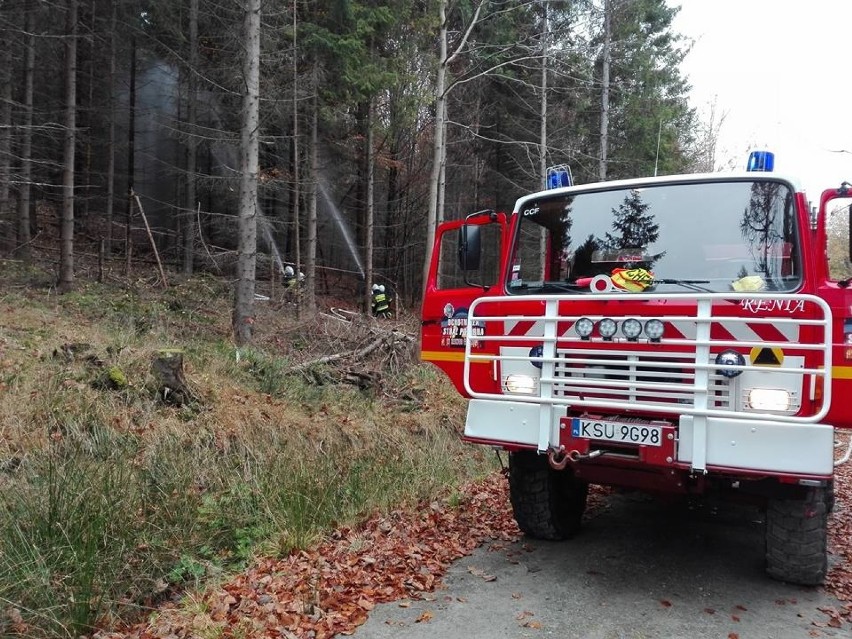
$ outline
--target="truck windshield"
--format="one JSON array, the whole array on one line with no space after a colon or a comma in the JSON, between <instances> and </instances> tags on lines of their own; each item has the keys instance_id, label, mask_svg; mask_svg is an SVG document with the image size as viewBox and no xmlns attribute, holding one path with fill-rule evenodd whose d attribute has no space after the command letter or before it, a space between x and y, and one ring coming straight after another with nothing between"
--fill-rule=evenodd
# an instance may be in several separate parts
<instances>
[{"instance_id":1,"label":"truck windshield","mask_svg":"<svg viewBox=\"0 0 852 639\"><path fill-rule=\"evenodd\" d=\"M595 279L597 290L663 292L794 291L802 283L800 239L794 194L786 182L764 179L655 184L647 186L554 195L525 201L519 212L512 263L506 288L512 294L539 294L543 293L588 294Z\"/></svg>"}]
</instances>

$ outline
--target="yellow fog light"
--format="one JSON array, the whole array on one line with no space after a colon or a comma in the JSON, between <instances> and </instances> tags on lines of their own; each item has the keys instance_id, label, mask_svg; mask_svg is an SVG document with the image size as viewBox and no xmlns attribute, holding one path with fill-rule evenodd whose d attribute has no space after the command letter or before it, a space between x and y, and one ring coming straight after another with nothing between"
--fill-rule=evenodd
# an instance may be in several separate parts
<instances>
[{"instance_id":1,"label":"yellow fog light","mask_svg":"<svg viewBox=\"0 0 852 639\"><path fill-rule=\"evenodd\" d=\"M756 388L747 391L746 398L747 404L750 409L758 411L789 411L791 407L792 399L790 392L783 389L776 389Z\"/></svg>"},{"instance_id":2,"label":"yellow fog light","mask_svg":"<svg viewBox=\"0 0 852 639\"><path fill-rule=\"evenodd\" d=\"M528 375L518 374L509 374L504 381L504 388L507 393L532 395L536 390L536 379Z\"/></svg>"}]
</instances>

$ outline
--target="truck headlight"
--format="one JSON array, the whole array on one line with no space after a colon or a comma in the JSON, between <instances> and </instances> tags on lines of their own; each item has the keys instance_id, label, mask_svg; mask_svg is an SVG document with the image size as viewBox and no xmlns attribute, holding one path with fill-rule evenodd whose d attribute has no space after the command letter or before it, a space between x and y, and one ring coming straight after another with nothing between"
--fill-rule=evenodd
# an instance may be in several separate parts
<instances>
[{"instance_id":1,"label":"truck headlight","mask_svg":"<svg viewBox=\"0 0 852 639\"><path fill-rule=\"evenodd\" d=\"M748 408L758 411L777 412L785 412L790 410L792 402L792 397L789 391L781 389L755 388L746 391L746 401Z\"/></svg>"},{"instance_id":2,"label":"truck headlight","mask_svg":"<svg viewBox=\"0 0 852 639\"><path fill-rule=\"evenodd\" d=\"M505 379L504 384L504 388L507 393L518 394L525 394L530 395L535 393L537 385L537 380L532 376L521 374L510 374Z\"/></svg>"}]
</instances>

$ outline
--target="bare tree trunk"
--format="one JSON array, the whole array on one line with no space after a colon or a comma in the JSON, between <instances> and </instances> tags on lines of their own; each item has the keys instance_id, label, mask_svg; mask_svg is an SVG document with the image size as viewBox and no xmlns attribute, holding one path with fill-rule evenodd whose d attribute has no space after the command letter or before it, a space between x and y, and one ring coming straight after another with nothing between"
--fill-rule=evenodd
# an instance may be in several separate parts
<instances>
[{"instance_id":1,"label":"bare tree trunk","mask_svg":"<svg viewBox=\"0 0 852 639\"><path fill-rule=\"evenodd\" d=\"M397 243L400 205L400 191L399 180L400 170L397 164L400 154L399 133L392 134L388 154L392 161L387 171L386 203L385 210L383 239L381 243L382 249L382 265L385 271L392 274L394 281L401 282L398 269L402 256L396 247Z\"/></svg>"},{"instance_id":2,"label":"bare tree trunk","mask_svg":"<svg viewBox=\"0 0 852 639\"><path fill-rule=\"evenodd\" d=\"M375 160L373 150L373 103L371 99L367 105L365 147L366 166L367 170L365 232L365 278L364 307L366 313L371 310L372 293L370 285L373 281L374 275L373 263L374 243L374 188Z\"/></svg>"},{"instance_id":3,"label":"bare tree trunk","mask_svg":"<svg viewBox=\"0 0 852 639\"><path fill-rule=\"evenodd\" d=\"M26 40L24 74L23 120L20 153L21 158L20 173L21 186L19 192L17 223L17 246L15 254L20 260L29 261L31 254L30 247L31 235L32 143L33 109L34 105L35 44L36 7L33 0L29 0L25 8L26 15L25 22Z\"/></svg>"},{"instance_id":4,"label":"bare tree trunk","mask_svg":"<svg viewBox=\"0 0 852 639\"><path fill-rule=\"evenodd\" d=\"M131 228L133 208L132 194L134 190L135 152L135 133L136 85L136 69L137 49L135 37L132 37L131 44L130 79L128 113L129 118L128 127L128 152L127 160L128 164L127 181L127 201L125 235L126 275L130 275L132 247L132 239Z\"/></svg>"},{"instance_id":5,"label":"bare tree trunk","mask_svg":"<svg viewBox=\"0 0 852 639\"><path fill-rule=\"evenodd\" d=\"M92 182L93 132L94 110L95 63L96 53L95 43L97 39L97 0L90 0L90 24L88 28L88 50L89 54L87 80L86 102L81 110L83 118L82 130L87 132L84 138L85 142L85 147L83 155L83 188L82 207L77 208L77 220L84 228L88 223L91 206L92 191Z\"/></svg>"},{"instance_id":6,"label":"bare tree trunk","mask_svg":"<svg viewBox=\"0 0 852 639\"><path fill-rule=\"evenodd\" d=\"M542 189L547 188L547 93L549 41L549 3L545 0L544 5L541 67L541 79L540 90L541 94L540 109L540 182ZM547 254L547 237L546 230L542 228L540 234L540 252L542 256Z\"/></svg>"},{"instance_id":7,"label":"bare tree trunk","mask_svg":"<svg viewBox=\"0 0 852 639\"><path fill-rule=\"evenodd\" d=\"M105 211L107 223L106 254L111 257L112 250L115 188L114 182L115 178L115 152L116 132L115 119L116 115L114 98L115 92L116 58L116 39L117 3L113 3L110 21L110 32L108 86L109 94L109 118L107 152L108 162L106 179L107 183L107 189Z\"/></svg>"},{"instance_id":8,"label":"bare tree trunk","mask_svg":"<svg viewBox=\"0 0 852 639\"><path fill-rule=\"evenodd\" d=\"M439 0L439 55L435 88L435 121L433 137L433 163L431 171L429 189L429 205L426 223L425 256L422 275L424 288L427 282L438 217L438 196L441 173L441 165L444 143L445 124L444 119L444 103L446 99L446 76L448 57L448 47L447 43L448 31L446 14L447 0Z\"/></svg>"},{"instance_id":9,"label":"bare tree trunk","mask_svg":"<svg viewBox=\"0 0 852 639\"><path fill-rule=\"evenodd\" d=\"M63 199L60 238L60 270L58 291L63 294L72 290L74 282L74 236L74 192L75 170L76 120L76 98L77 32L77 0L67 0L67 14L65 48L65 134L63 168Z\"/></svg>"},{"instance_id":10,"label":"bare tree trunk","mask_svg":"<svg viewBox=\"0 0 852 639\"><path fill-rule=\"evenodd\" d=\"M447 100L444 100L442 104L443 114L442 119L444 131L442 137L442 144L439 163L440 171L437 206L436 224L440 224L444 221L446 186L446 171L448 140L449 135L446 127L447 117Z\"/></svg>"},{"instance_id":11,"label":"bare tree trunk","mask_svg":"<svg viewBox=\"0 0 852 639\"><path fill-rule=\"evenodd\" d=\"M604 0L604 37L602 59L601 104L600 139L599 177L602 182L607 176L608 135L609 111L609 96L611 52L611 16L612 6L610 0Z\"/></svg>"},{"instance_id":12,"label":"bare tree trunk","mask_svg":"<svg viewBox=\"0 0 852 639\"><path fill-rule=\"evenodd\" d=\"M11 35L11 28L1 28L0 35L2 42L0 46L0 247L4 252L12 248L7 244L14 235L6 229L11 229L12 219L12 204L10 186L12 164L11 160L12 100L13 96L12 91L12 51L13 43ZM8 21L10 10L5 17Z\"/></svg>"},{"instance_id":13,"label":"bare tree trunk","mask_svg":"<svg viewBox=\"0 0 852 639\"><path fill-rule=\"evenodd\" d=\"M257 210L259 147L259 73L260 51L260 0L245 0L245 55L243 70L245 86L243 98L243 120L241 130L241 169L237 278L233 324L235 341L239 345L245 345L251 341L254 308L257 238Z\"/></svg>"},{"instance_id":14,"label":"bare tree trunk","mask_svg":"<svg viewBox=\"0 0 852 639\"><path fill-rule=\"evenodd\" d=\"M449 65L465 47L471 32L478 22L484 0L478 0L475 5L475 10L463 35L459 40L453 53L448 56L448 29L446 12L448 4L447 0L439 0L438 6L439 20L439 54L435 90L435 120L433 147L433 163L430 176L429 205L426 224L425 255L422 274L424 288L427 280L438 221L444 198L442 185L443 167L446 160L446 133L447 95L451 87L447 87L446 76Z\"/></svg>"},{"instance_id":15,"label":"bare tree trunk","mask_svg":"<svg viewBox=\"0 0 852 639\"><path fill-rule=\"evenodd\" d=\"M542 45L541 74L541 81L540 90L541 94L540 111L540 176L542 188L546 188L547 172L547 109L548 105L547 98L548 64L550 30L549 15L549 2L545 0L544 7Z\"/></svg>"},{"instance_id":16,"label":"bare tree trunk","mask_svg":"<svg viewBox=\"0 0 852 639\"><path fill-rule=\"evenodd\" d=\"M313 72L313 104L310 143L310 162L312 178L310 184L309 205L307 225L307 241L305 267L306 275L305 306L309 315L313 316L316 312L316 273L317 237L317 203L319 174L318 153L318 89L317 64L315 60Z\"/></svg>"},{"instance_id":17,"label":"bare tree trunk","mask_svg":"<svg viewBox=\"0 0 852 639\"><path fill-rule=\"evenodd\" d=\"M297 12L298 0L293 0L293 34L294 39L293 60L293 170L293 194L292 211L293 227L292 236L293 258L295 265L296 278L301 268L300 241L300 199L301 195L300 182L300 160L298 116L298 62L297 57L298 49L296 37L297 31ZM297 303L296 312L298 317L300 311L300 301L297 296Z\"/></svg>"},{"instance_id":18,"label":"bare tree trunk","mask_svg":"<svg viewBox=\"0 0 852 639\"><path fill-rule=\"evenodd\" d=\"M472 198L473 210L480 210L481 192L481 181L483 173L484 162L480 153L476 152L473 157L473 169L472 182L473 194ZM478 138L480 133L481 125L482 91L482 87L477 87L474 105L473 120L472 128L475 137Z\"/></svg>"},{"instance_id":19,"label":"bare tree trunk","mask_svg":"<svg viewBox=\"0 0 852 639\"><path fill-rule=\"evenodd\" d=\"M197 165L196 148L197 92L198 42L198 26L199 0L190 0L189 33L189 61L188 78L187 138L186 175L187 183L185 209L183 265L183 272L188 275L193 274L194 262L194 252L196 229L195 217L196 201L196 175Z\"/></svg>"}]
</instances>

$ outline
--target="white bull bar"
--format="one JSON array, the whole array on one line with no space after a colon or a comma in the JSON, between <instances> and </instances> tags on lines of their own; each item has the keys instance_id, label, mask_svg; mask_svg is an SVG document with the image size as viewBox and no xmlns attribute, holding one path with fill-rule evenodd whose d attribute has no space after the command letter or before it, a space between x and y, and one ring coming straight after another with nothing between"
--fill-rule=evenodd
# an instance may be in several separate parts
<instances>
[{"instance_id":1,"label":"white bull bar","mask_svg":"<svg viewBox=\"0 0 852 639\"><path fill-rule=\"evenodd\" d=\"M741 293L695 293L671 295L622 293L602 294L482 297L471 303L466 330L464 372L464 386L471 397L491 406L492 418L496 401L537 405L537 435L535 443L541 453L559 446L559 421L571 409L621 411L634 414L670 414L686 430L680 460L689 462L694 470L705 471L708 461L708 424L725 424L746 429L820 424L831 404L831 309L819 296L799 294ZM740 409L736 397L719 400L735 384L720 375L713 358L720 352L734 347L779 349L809 359L809 366L771 367L747 361L741 366L727 366L743 373L782 375L798 378L797 386L813 400L818 385L822 388L822 400L815 411L800 411L790 414ZM607 316L619 321L629 317L662 319L668 328L661 341L593 338L583 340L572 327L583 316L595 321ZM504 367L532 361L541 365L536 395L496 393L473 386L471 364L491 363L494 379ZM639 315L620 315L606 312L606 302L612 301L651 302ZM773 325L777 340L763 340L752 331L766 324ZM542 346L541 357L519 354L517 347L532 343ZM834 439L830 425L812 431L822 445ZM565 312L573 303L588 310L593 304L605 312L596 314ZM543 311L537 314L513 312L513 308L537 302ZM792 309L787 316L760 316L754 309ZM509 334L521 322L533 323L523 334ZM732 301L740 307L736 316L719 313L724 307L729 313ZM587 364L605 371L601 375L581 371ZM664 313L675 306L678 314ZM810 333L803 342L802 331ZM719 333L735 338L719 338ZM714 330L714 324L726 330Z\"/></svg>"}]
</instances>

